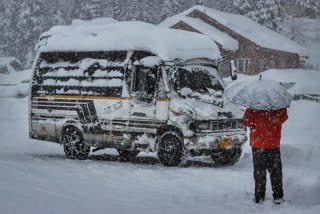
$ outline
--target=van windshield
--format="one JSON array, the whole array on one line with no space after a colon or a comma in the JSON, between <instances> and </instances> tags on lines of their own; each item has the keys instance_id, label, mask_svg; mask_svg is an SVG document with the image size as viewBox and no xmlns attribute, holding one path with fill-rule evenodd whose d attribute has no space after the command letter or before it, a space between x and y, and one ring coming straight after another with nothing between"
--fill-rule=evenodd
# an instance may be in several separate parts
<instances>
[{"instance_id":1,"label":"van windshield","mask_svg":"<svg viewBox=\"0 0 320 214\"><path fill-rule=\"evenodd\" d=\"M181 67L177 69L173 75L173 86L176 91L180 95L185 95L185 93L189 91L191 94L197 92L201 94L212 94L217 91L222 91L223 89L220 78L214 68L214 71L210 69L205 69L201 66L184 66L186 67Z\"/></svg>"}]
</instances>

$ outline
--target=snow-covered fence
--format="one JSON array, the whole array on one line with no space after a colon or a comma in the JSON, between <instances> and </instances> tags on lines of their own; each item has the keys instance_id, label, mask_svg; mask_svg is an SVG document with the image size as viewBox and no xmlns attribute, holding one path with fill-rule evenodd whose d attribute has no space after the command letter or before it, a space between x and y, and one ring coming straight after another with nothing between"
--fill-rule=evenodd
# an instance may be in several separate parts
<instances>
[{"instance_id":1,"label":"snow-covered fence","mask_svg":"<svg viewBox=\"0 0 320 214\"><path fill-rule=\"evenodd\" d=\"M320 95L314 94L301 94L297 95L294 95L293 100L306 100L318 102L320 103Z\"/></svg>"}]
</instances>

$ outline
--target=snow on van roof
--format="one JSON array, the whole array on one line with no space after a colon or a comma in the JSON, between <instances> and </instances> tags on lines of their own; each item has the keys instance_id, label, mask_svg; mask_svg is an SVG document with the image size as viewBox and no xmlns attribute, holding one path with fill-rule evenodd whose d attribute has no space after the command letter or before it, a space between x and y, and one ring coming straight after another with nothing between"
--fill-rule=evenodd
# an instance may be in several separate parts
<instances>
[{"instance_id":1,"label":"snow on van roof","mask_svg":"<svg viewBox=\"0 0 320 214\"><path fill-rule=\"evenodd\" d=\"M155 25L136 21L127 21L125 22L119 22L103 25L86 25L86 24L55 27L42 35L42 40L46 39L46 41L40 41L40 51L44 52L65 51L105 51L136 50L147 51L159 56L163 60L173 60L177 58L184 60L194 58L204 58L215 59L221 56L216 44L206 36L196 33L179 30L162 28Z\"/></svg>"},{"instance_id":2,"label":"snow on van roof","mask_svg":"<svg viewBox=\"0 0 320 214\"><path fill-rule=\"evenodd\" d=\"M305 53L305 49L298 44L282 35L261 25L258 23L245 16L229 13L222 12L214 9L208 8L198 5L197 5L173 17L182 16L186 16L195 10L198 10L219 22L230 29L243 36L260 46L263 47L278 50L297 53Z\"/></svg>"},{"instance_id":3,"label":"snow on van roof","mask_svg":"<svg viewBox=\"0 0 320 214\"><path fill-rule=\"evenodd\" d=\"M238 41L234 39L225 33L206 23L199 19L195 18L188 17L183 14L179 14L165 20L158 25L162 27L167 27L169 28L181 21L182 21L201 33L207 36L222 45L223 49L230 50L234 51L239 49L239 45Z\"/></svg>"}]
</instances>

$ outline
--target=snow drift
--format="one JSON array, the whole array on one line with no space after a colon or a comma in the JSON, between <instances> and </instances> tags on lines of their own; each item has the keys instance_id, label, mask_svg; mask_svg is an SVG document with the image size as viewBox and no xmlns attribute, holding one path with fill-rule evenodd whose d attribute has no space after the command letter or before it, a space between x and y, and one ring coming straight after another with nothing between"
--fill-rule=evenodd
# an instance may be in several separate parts
<instances>
[{"instance_id":1,"label":"snow drift","mask_svg":"<svg viewBox=\"0 0 320 214\"><path fill-rule=\"evenodd\" d=\"M29 91L29 83L31 76L31 70L24 70L22 71L17 71L19 72L14 71L9 74L0 74L0 97L24 97L28 95Z\"/></svg>"}]
</instances>

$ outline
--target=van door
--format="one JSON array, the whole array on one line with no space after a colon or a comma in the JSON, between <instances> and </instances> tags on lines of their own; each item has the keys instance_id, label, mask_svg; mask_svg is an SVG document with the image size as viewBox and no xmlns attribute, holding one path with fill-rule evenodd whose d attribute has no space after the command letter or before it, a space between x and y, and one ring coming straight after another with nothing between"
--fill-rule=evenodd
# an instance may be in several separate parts
<instances>
[{"instance_id":1,"label":"van door","mask_svg":"<svg viewBox=\"0 0 320 214\"><path fill-rule=\"evenodd\" d=\"M99 88L101 96L94 99L94 104L99 122L102 129L108 133L112 134L107 136L115 136L117 135L122 136L122 132L128 132L128 124L130 108L130 97L126 96L124 92L124 76L123 78L124 71L124 67L106 67L103 73L105 73L104 79L106 83L104 87ZM115 141L111 139L107 140Z\"/></svg>"}]
</instances>

